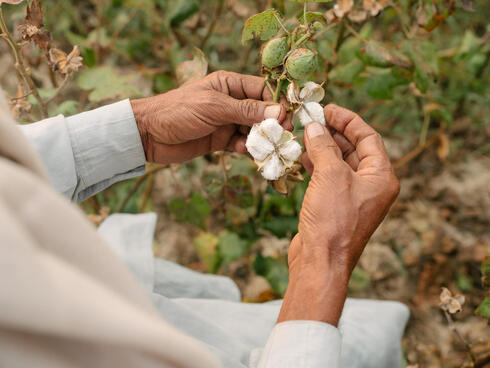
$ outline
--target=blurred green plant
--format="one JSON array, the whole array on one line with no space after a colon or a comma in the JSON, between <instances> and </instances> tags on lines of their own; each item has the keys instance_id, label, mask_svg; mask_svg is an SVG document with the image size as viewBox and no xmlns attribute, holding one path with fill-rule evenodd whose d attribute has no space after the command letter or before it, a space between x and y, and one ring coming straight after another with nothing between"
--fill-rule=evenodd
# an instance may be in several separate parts
<instances>
[{"instance_id":1,"label":"blurred green plant","mask_svg":"<svg viewBox=\"0 0 490 368\"><path fill-rule=\"evenodd\" d=\"M1 37L5 40L3 51L9 51L13 56L10 66L18 80L2 85L9 94L12 110L20 121L31 122L57 113L72 114L123 98L165 92L209 71L223 69L252 74L262 74L260 41L287 34L306 23L294 40L316 53L317 67L312 76L315 80L326 81L324 103L333 102L357 111L382 133L402 137L416 131L420 144L394 165L402 166L432 145L437 145L442 160L450 153L454 124L464 118L478 126L490 123L490 77L488 71L490 44L489 8L485 1L428 0L366 1L340 0L320 3L308 2L306 11L301 1L223 0L194 1L140 0L89 0L85 1L29 0L16 5L2 4L0 8ZM267 278L277 295L283 295L287 284L287 254L263 255L264 251L254 246L261 240L270 237L291 239L297 230L298 218L307 182L295 184L288 196L277 195L259 179L249 158L226 154L207 156L203 159L171 168L149 165L146 176L119 183L82 204L87 213L103 218L107 213L120 211L133 213L152 210L151 194L157 171L166 170L199 178L200 186L176 193L167 204L168 210L177 221L188 223L200 231L194 243L208 272L224 272L236 259L249 258L254 272ZM354 274L350 289L363 290L371 281L360 267ZM83 58L83 69L79 70L79 57ZM460 284L467 288L468 283L461 278ZM301 127L294 134L301 136Z\"/></svg>"}]
</instances>

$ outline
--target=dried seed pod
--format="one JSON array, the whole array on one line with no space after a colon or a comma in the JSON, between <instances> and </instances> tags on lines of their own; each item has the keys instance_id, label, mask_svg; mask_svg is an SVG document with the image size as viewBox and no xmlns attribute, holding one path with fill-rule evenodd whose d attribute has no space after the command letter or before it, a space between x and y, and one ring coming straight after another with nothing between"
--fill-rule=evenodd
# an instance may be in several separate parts
<instances>
[{"instance_id":1,"label":"dried seed pod","mask_svg":"<svg viewBox=\"0 0 490 368\"><path fill-rule=\"evenodd\" d=\"M290 172L291 168L299 157L302 151L299 143L295 141L292 133L283 129L276 119L267 119L260 123L253 126L247 138L246 145L247 149L254 159L264 178L268 180L277 180Z\"/></svg>"},{"instance_id":2,"label":"dried seed pod","mask_svg":"<svg viewBox=\"0 0 490 368\"><path fill-rule=\"evenodd\" d=\"M291 53L287 59L286 64L286 68L288 73L290 77L298 81L304 81L308 79L312 73L316 70L317 66L317 61L316 54L312 51L308 49L304 48L298 48Z\"/></svg>"},{"instance_id":3,"label":"dried seed pod","mask_svg":"<svg viewBox=\"0 0 490 368\"><path fill-rule=\"evenodd\" d=\"M262 65L267 68L270 69L280 66L282 63L284 58L289 50L288 42L286 37L279 38L273 39L266 43L262 51Z\"/></svg>"}]
</instances>

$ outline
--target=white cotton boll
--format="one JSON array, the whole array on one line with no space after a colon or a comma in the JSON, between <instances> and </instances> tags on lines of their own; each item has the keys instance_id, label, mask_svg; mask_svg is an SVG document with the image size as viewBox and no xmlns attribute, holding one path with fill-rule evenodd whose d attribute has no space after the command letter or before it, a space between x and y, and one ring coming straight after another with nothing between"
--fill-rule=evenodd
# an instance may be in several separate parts
<instances>
[{"instance_id":1,"label":"white cotton boll","mask_svg":"<svg viewBox=\"0 0 490 368\"><path fill-rule=\"evenodd\" d=\"M282 175L284 170L284 166L283 164L277 155L278 154L273 154L270 159L266 162L262 170L262 175L265 179L270 180L275 180L279 179Z\"/></svg>"},{"instance_id":2,"label":"white cotton boll","mask_svg":"<svg viewBox=\"0 0 490 368\"><path fill-rule=\"evenodd\" d=\"M285 159L289 161L294 161L298 159L298 158L301 154L302 150L300 145L297 141L291 140L280 147L279 152L281 156Z\"/></svg>"},{"instance_id":3,"label":"white cotton boll","mask_svg":"<svg viewBox=\"0 0 490 368\"><path fill-rule=\"evenodd\" d=\"M311 82L306 82L304 86L301 90L299 96L302 101L306 103L309 102L318 102L318 103L322 101L325 95L325 91L322 86L316 83L309 81Z\"/></svg>"},{"instance_id":4,"label":"white cotton boll","mask_svg":"<svg viewBox=\"0 0 490 368\"><path fill-rule=\"evenodd\" d=\"M260 127L265 135L274 143L277 143L280 139L284 130L277 120L272 118L271 118L264 120L260 125Z\"/></svg>"},{"instance_id":5,"label":"white cotton boll","mask_svg":"<svg viewBox=\"0 0 490 368\"><path fill-rule=\"evenodd\" d=\"M247 138L246 143L246 147L249 153L256 159L261 161L265 159L270 153L274 151L274 147L272 143L268 139L262 135L260 127L257 123L251 129Z\"/></svg>"},{"instance_id":6,"label":"white cotton boll","mask_svg":"<svg viewBox=\"0 0 490 368\"><path fill-rule=\"evenodd\" d=\"M297 112L297 115L302 125L305 126L313 121L318 122L325 126L326 124L323 108L319 103L315 102L309 102L303 104Z\"/></svg>"}]
</instances>

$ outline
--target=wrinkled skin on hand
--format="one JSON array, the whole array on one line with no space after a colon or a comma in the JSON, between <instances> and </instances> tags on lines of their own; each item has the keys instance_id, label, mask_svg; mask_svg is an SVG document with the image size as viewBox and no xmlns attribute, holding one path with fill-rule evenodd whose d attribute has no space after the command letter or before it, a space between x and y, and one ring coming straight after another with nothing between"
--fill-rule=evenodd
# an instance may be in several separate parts
<instances>
[{"instance_id":1,"label":"wrinkled skin on hand","mask_svg":"<svg viewBox=\"0 0 490 368\"><path fill-rule=\"evenodd\" d=\"M399 184L384 147L381 136L353 112L335 105L328 105L324 111L329 130L318 123L312 123L307 126L304 141L307 151L302 158L305 168L313 174L305 196L300 216L298 232L291 244L289 252L290 282L278 321L297 319L319 320L336 325L340 316L346 296L348 280L368 240L384 218L399 191Z\"/></svg>"},{"instance_id":2,"label":"wrinkled skin on hand","mask_svg":"<svg viewBox=\"0 0 490 368\"><path fill-rule=\"evenodd\" d=\"M267 118L274 118L280 121L285 129L292 130L291 118L287 116L285 106L272 102L272 95L263 78L222 71L217 71L200 80L160 95L131 101L137 124L141 137L147 161L166 164L186 161L209 152L224 150L234 150L242 153L246 153L245 140L250 126Z\"/></svg>"}]
</instances>

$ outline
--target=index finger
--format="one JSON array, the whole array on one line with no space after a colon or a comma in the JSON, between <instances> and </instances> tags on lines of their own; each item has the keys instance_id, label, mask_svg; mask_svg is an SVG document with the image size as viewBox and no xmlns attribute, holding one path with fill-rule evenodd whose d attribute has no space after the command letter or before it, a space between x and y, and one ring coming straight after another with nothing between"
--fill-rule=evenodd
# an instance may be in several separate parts
<instances>
[{"instance_id":1,"label":"index finger","mask_svg":"<svg viewBox=\"0 0 490 368\"><path fill-rule=\"evenodd\" d=\"M349 110L333 104L329 104L324 108L324 112L327 123L341 134L346 137L349 142L355 147L359 160L358 173L377 171L391 170L391 163L386 152L383 141L380 135L357 114Z\"/></svg>"},{"instance_id":2,"label":"index finger","mask_svg":"<svg viewBox=\"0 0 490 368\"><path fill-rule=\"evenodd\" d=\"M265 79L261 77L248 75L225 71L218 71L209 75L208 77L214 90L227 94L232 97L238 99L253 99L267 101L272 101L273 96L266 84Z\"/></svg>"}]
</instances>

